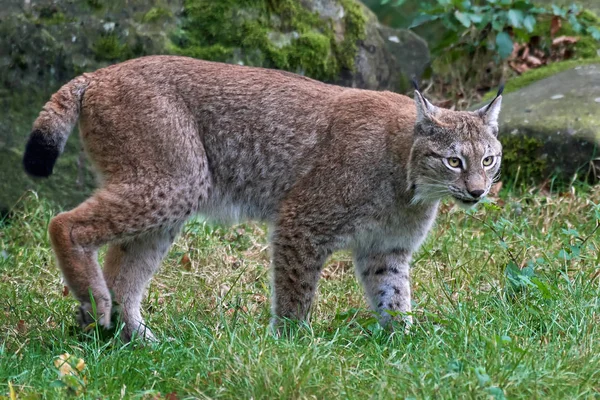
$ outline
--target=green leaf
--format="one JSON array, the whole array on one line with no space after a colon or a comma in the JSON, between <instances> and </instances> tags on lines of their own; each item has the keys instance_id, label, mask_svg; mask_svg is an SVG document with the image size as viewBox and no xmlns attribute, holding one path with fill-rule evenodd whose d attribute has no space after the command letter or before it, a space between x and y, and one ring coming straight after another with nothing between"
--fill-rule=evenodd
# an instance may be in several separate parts
<instances>
[{"instance_id":1,"label":"green leaf","mask_svg":"<svg viewBox=\"0 0 600 400\"><path fill-rule=\"evenodd\" d=\"M569 13L574 14L572 15L577 15L581 11L579 6L575 3L572 3L569 7L568 9Z\"/></svg>"},{"instance_id":2,"label":"green leaf","mask_svg":"<svg viewBox=\"0 0 600 400\"><path fill-rule=\"evenodd\" d=\"M495 400L504 400L506 399L505 395L503 391L500 387L494 386L492 386L485 389Z\"/></svg>"},{"instance_id":3,"label":"green leaf","mask_svg":"<svg viewBox=\"0 0 600 400\"><path fill-rule=\"evenodd\" d=\"M496 36L496 44L497 50L499 54L502 59L506 59L512 54L513 48L513 42L510 36L505 32L499 32Z\"/></svg>"},{"instance_id":4,"label":"green leaf","mask_svg":"<svg viewBox=\"0 0 600 400\"><path fill-rule=\"evenodd\" d=\"M552 292L545 283L538 278L533 276L530 280L538 289L542 295L543 298L548 300L554 298Z\"/></svg>"},{"instance_id":5,"label":"green leaf","mask_svg":"<svg viewBox=\"0 0 600 400\"><path fill-rule=\"evenodd\" d=\"M600 41L600 29L599 29L595 27L588 27L587 29L587 33L588 33L596 40Z\"/></svg>"},{"instance_id":6,"label":"green leaf","mask_svg":"<svg viewBox=\"0 0 600 400\"><path fill-rule=\"evenodd\" d=\"M505 27L505 23L502 21L498 20L494 20L493 22L492 20L492 27L494 30L498 32L502 32L503 31Z\"/></svg>"},{"instance_id":7,"label":"green leaf","mask_svg":"<svg viewBox=\"0 0 600 400\"><path fill-rule=\"evenodd\" d=\"M486 372L484 367L478 367L476 368L475 369L475 373L478 379L479 383L480 386L485 387L492 380Z\"/></svg>"},{"instance_id":8,"label":"green leaf","mask_svg":"<svg viewBox=\"0 0 600 400\"><path fill-rule=\"evenodd\" d=\"M455 11L454 14L455 18L464 26L468 29L471 25L471 21L469 17L465 14L459 11Z\"/></svg>"},{"instance_id":9,"label":"green leaf","mask_svg":"<svg viewBox=\"0 0 600 400\"><path fill-rule=\"evenodd\" d=\"M453 360L449 362L448 361L447 367L448 371L455 373L459 373L463 371L464 367L463 363L459 360Z\"/></svg>"},{"instance_id":10,"label":"green leaf","mask_svg":"<svg viewBox=\"0 0 600 400\"><path fill-rule=\"evenodd\" d=\"M512 9L522 10L525 11L532 9L534 7L529 0L516 0L511 6Z\"/></svg>"},{"instance_id":11,"label":"green leaf","mask_svg":"<svg viewBox=\"0 0 600 400\"><path fill-rule=\"evenodd\" d=\"M543 7L535 6L537 7L534 7L529 10L530 14L551 14L549 10L547 8Z\"/></svg>"},{"instance_id":12,"label":"green leaf","mask_svg":"<svg viewBox=\"0 0 600 400\"><path fill-rule=\"evenodd\" d=\"M483 18L480 14L469 13L467 14L466 14L471 21L475 24L482 22Z\"/></svg>"},{"instance_id":13,"label":"green leaf","mask_svg":"<svg viewBox=\"0 0 600 400\"><path fill-rule=\"evenodd\" d=\"M516 27L514 28L519 28L522 26L524 18L523 12L519 10L511 9L510 9L507 14L508 20L511 26Z\"/></svg>"},{"instance_id":14,"label":"green leaf","mask_svg":"<svg viewBox=\"0 0 600 400\"><path fill-rule=\"evenodd\" d=\"M552 13L557 16L559 16L565 18L566 16L567 11L564 9L554 4L553 3L551 7L552 9Z\"/></svg>"},{"instance_id":15,"label":"green leaf","mask_svg":"<svg viewBox=\"0 0 600 400\"><path fill-rule=\"evenodd\" d=\"M576 33L581 33L583 29L582 25L579 22L575 15L569 15L569 17L568 19L573 29Z\"/></svg>"},{"instance_id":16,"label":"green leaf","mask_svg":"<svg viewBox=\"0 0 600 400\"><path fill-rule=\"evenodd\" d=\"M424 14L424 13L419 15L414 19L409 27L409 29L417 27L431 21L437 20L441 17L437 15L432 15Z\"/></svg>"},{"instance_id":17,"label":"green leaf","mask_svg":"<svg viewBox=\"0 0 600 400\"><path fill-rule=\"evenodd\" d=\"M524 29L520 29L516 28L514 29L513 30L513 41L519 43L528 43L530 40L530 34Z\"/></svg>"},{"instance_id":18,"label":"green leaf","mask_svg":"<svg viewBox=\"0 0 600 400\"><path fill-rule=\"evenodd\" d=\"M471 1L469 0L457 0L457 1L459 4L460 9L465 10L470 10L472 7Z\"/></svg>"},{"instance_id":19,"label":"green leaf","mask_svg":"<svg viewBox=\"0 0 600 400\"><path fill-rule=\"evenodd\" d=\"M68 386L65 383L60 380L55 380L49 384L49 387L54 388L63 388Z\"/></svg>"},{"instance_id":20,"label":"green leaf","mask_svg":"<svg viewBox=\"0 0 600 400\"><path fill-rule=\"evenodd\" d=\"M529 33L533 32L534 28L536 24L536 18L531 15L527 15L523 21L523 25L525 28Z\"/></svg>"},{"instance_id":21,"label":"green leaf","mask_svg":"<svg viewBox=\"0 0 600 400\"><path fill-rule=\"evenodd\" d=\"M571 260L571 256L568 252L563 249L561 249L558 254L557 257L562 260L568 261Z\"/></svg>"}]
</instances>

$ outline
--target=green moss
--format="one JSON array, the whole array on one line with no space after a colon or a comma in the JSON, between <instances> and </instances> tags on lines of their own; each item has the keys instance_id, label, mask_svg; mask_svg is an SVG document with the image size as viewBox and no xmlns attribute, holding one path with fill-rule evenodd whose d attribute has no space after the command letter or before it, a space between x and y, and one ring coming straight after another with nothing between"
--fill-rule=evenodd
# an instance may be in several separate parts
<instances>
[{"instance_id":1,"label":"green moss","mask_svg":"<svg viewBox=\"0 0 600 400\"><path fill-rule=\"evenodd\" d=\"M121 42L119 38L116 34L112 33L110 34L101 36L93 46L93 49L95 57L98 61L121 61L131 57L131 51L128 45Z\"/></svg>"},{"instance_id":2,"label":"green moss","mask_svg":"<svg viewBox=\"0 0 600 400\"><path fill-rule=\"evenodd\" d=\"M336 38L334 22L322 19L317 13L311 12L297 0L222 0L218 2L206 0L186 0L184 6L185 19L180 29L172 33L170 50L179 54L210 60L274 68L298 72L317 79L328 80L337 77L342 69L353 70L357 48L357 41L364 37L366 19L358 3L353 0L340 0L340 4L344 7L344 20L336 22L343 25L344 38Z\"/></svg>"},{"instance_id":3,"label":"green moss","mask_svg":"<svg viewBox=\"0 0 600 400\"><path fill-rule=\"evenodd\" d=\"M161 7L154 7L147 11L142 18L142 23L154 23L163 20L167 20L173 18L173 13L169 9Z\"/></svg>"},{"instance_id":4,"label":"green moss","mask_svg":"<svg viewBox=\"0 0 600 400\"><path fill-rule=\"evenodd\" d=\"M102 9L103 8L103 4L102 0L86 0L86 4L93 10L98 11Z\"/></svg>"},{"instance_id":5,"label":"green moss","mask_svg":"<svg viewBox=\"0 0 600 400\"><path fill-rule=\"evenodd\" d=\"M343 66L350 69L354 69L354 62L358 47L358 41L365 38L365 28L366 18L358 2L351 0L341 0L341 3L345 11L344 21L345 27L345 36L339 52L338 52Z\"/></svg>"},{"instance_id":6,"label":"green moss","mask_svg":"<svg viewBox=\"0 0 600 400\"><path fill-rule=\"evenodd\" d=\"M516 183L531 184L538 183L548 177L548 166L546 160L540 156L544 144L541 139L520 135L504 135L499 138L503 146L502 167L502 176L505 183L512 184Z\"/></svg>"},{"instance_id":7,"label":"green moss","mask_svg":"<svg viewBox=\"0 0 600 400\"><path fill-rule=\"evenodd\" d=\"M63 24L68 21L64 13L60 12L55 12L51 17L47 18L39 18L47 25L58 25Z\"/></svg>"},{"instance_id":8,"label":"green moss","mask_svg":"<svg viewBox=\"0 0 600 400\"><path fill-rule=\"evenodd\" d=\"M57 5L53 4L42 4L35 8L38 16L35 20L37 23L45 25L59 25L67 22L67 18L65 14L59 9Z\"/></svg>"}]
</instances>

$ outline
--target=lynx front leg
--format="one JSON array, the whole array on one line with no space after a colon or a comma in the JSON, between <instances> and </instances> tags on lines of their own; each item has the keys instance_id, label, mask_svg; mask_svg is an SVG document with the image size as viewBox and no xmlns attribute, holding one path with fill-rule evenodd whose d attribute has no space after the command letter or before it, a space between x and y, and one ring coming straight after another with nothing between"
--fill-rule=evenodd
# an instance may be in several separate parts
<instances>
[{"instance_id":1,"label":"lynx front leg","mask_svg":"<svg viewBox=\"0 0 600 400\"><path fill-rule=\"evenodd\" d=\"M380 323L385 326L389 323L392 318L403 321L408 325L412 324L412 316L406 313L411 313L411 295L409 269L410 253L403 249L394 249L382 252L362 250L354 251L357 274L365 289L367 299L372 309L380 315ZM394 313L399 313L398 317L393 317Z\"/></svg>"},{"instance_id":2,"label":"lynx front leg","mask_svg":"<svg viewBox=\"0 0 600 400\"><path fill-rule=\"evenodd\" d=\"M289 319L301 321L306 320L313 300L322 267L329 253L321 246L315 245L313 241L315 237L309 232L303 231L299 228L292 228L288 229L281 227L274 232L272 239L272 272L273 276L272 289L272 310L273 314L272 327L278 330L282 319Z\"/></svg>"}]
</instances>

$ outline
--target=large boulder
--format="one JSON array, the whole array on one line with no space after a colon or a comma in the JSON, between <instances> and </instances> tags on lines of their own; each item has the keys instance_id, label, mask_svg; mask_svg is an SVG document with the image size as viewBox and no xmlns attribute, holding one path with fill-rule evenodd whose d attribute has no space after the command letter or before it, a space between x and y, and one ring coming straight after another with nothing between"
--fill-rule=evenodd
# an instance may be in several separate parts
<instances>
[{"instance_id":1,"label":"large boulder","mask_svg":"<svg viewBox=\"0 0 600 400\"><path fill-rule=\"evenodd\" d=\"M170 49L176 53L200 58L239 64L284 69L327 82L358 88L382 90L403 90L408 76L420 76L429 60L429 51L426 43L416 35L404 30L395 30L383 33L376 15L358 0L302 0L279 2L245 2L243 6L230 2L217 2L206 0L197 0L186 3L185 17L181 22L179 31L174 32Z\"/></svg>"},{"instance_id":2,"label":"large boulder","mask_svg":"<svg viewBox=\"0 0 600 400\"><path fill-rule=\"evenodd\" d=\"M22 151L32 123L44 103L54 91L74 76L126 59L151 54L180 54L211 60L289 70L328 82L353 87L380 90L404 90L408 78L421 74L429 60L428 47L422 39L408 31L387 29L381 26L373 13L357 0L330 0L248 1L178 0L166 2L159 0L100 1L42 0L0 0L0 208L12 205L25 190L31 189L65 207L73 206L85 198L94 187L94 178L82 155L77 133L72 135L52 177L42 181L33 181L22 172L21 163Z\"/></svg>"},{"instance_id":3,"label":"large boulder","mask_svg":"<svg viewBox=\"0 0 600 400\"><path fill-rule=\"evenodd\" d=\"M590 64L573 68L533 83L521 89L504 95L500 121L500 138L504 145L503 173L513 179L525 180L538 183L546 179L553 179L558 184L567 183L574 179L596 181L600 175L596 165L600 140L600 64Z\"/></svg>"}]
</instances>

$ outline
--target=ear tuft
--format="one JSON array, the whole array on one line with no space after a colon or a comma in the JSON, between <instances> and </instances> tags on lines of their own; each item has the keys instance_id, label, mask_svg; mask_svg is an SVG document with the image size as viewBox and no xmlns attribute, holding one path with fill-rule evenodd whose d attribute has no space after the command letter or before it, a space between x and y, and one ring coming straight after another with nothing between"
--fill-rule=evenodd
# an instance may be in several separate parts
<instances>
[{"instance_id":1,"label":"ear tuft","mask_svg":"<svg viewBox=\"0 0 600 400\"><path fill-rule=\"evenodd\" d=\"M419 87L418 83L416 79L417 78L413 76L411 80L412 83L415 90L418 91L420 90Z\"/></svg>"},{"instance_id":2,"label":"ear tuft","mask_svg":"<svg viewBox=\"0 0 600 400\"><path fill-rule=\"evenodd\" d=\"M504 82L501 82L499 86L499 87L496 97L498 97L502 95L504 90L505 84Z\"/></svg>"},{"instance_id":3,"label":"ear tuft","mask_svg":"<svg viewBox=\"0 0 600 400\"><path fill-rule=\"evenodd\" d=\"M433 105L421 94L415 81L412 82L416 87L414 93L414 97L417 113L417 123L427 121L431 121L433 117L437 111L437 107Z\"/></svg>"},{"instance_id":4,"label":"ear tuft","mask_svg":"<svg viewBox=\"0 0 600 400\"><path fill-rule=\"evenodd\" d=\"M504 88L504 83L501 83L496 96L488 105L483 107L476 112L484 121L487 125L491 127L496 131L498 126L498 119L501 107L502 99L502 95Z\"/></svg>"}]
</instances>

